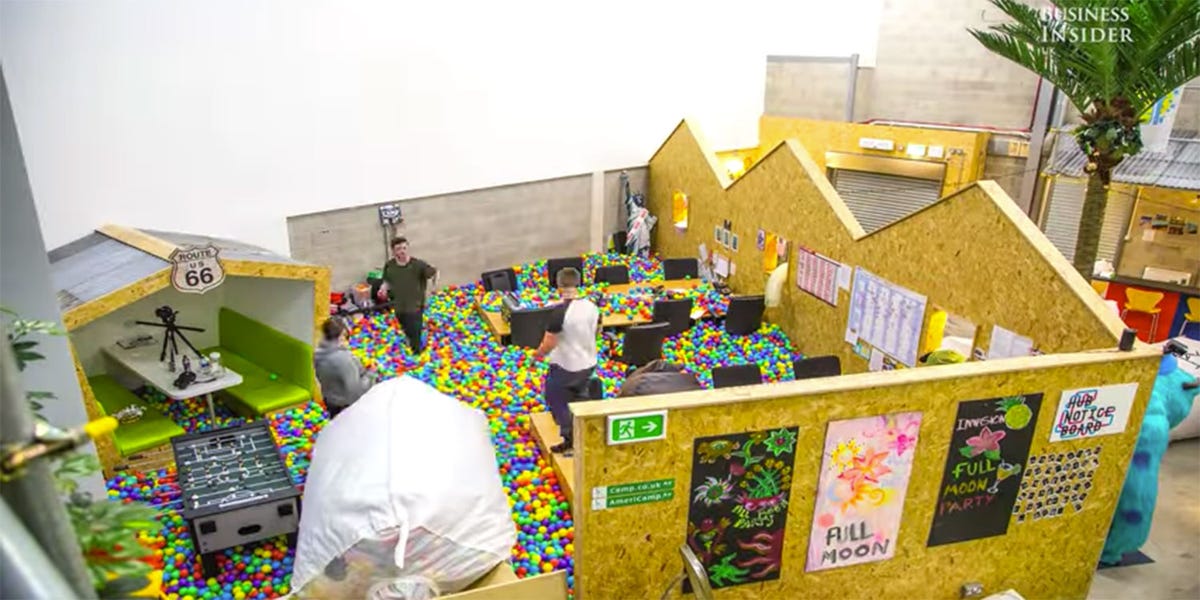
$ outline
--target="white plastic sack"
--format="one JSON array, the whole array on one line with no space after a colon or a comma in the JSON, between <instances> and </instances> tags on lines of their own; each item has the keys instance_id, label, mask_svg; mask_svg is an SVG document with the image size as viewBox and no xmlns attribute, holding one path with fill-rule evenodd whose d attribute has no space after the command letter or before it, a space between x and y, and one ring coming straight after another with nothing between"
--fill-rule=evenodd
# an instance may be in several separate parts
<instances>
[{"instance_id":1,"label":"white plastic sack","mask_svg":"<svg viewBox=\"0 0 1200 600\"><path fill-rule=\"evenodd\" d=\"M459 591L505 560L516 540L516 531L496 464L486 416L416 379L405 376L379 383L322 429L315 445L304 494L292 586L300 596L337 597L417 598Z\"/></svg>"}]
</instances>

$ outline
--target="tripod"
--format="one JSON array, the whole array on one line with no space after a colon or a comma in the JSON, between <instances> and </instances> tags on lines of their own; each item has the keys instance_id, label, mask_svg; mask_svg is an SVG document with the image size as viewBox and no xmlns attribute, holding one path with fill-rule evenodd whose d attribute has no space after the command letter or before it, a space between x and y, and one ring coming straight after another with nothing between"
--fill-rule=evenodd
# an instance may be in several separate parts
<instances>
[{"instance_id":1,"label":"tripod","mask_svg":"<svg viewBox=\"0 0 1200 600\"><path fill-rule=\"evenodd\" d=\"M155 327L160 327L166 329L160 354L160 361L167 361L169 348L170 352L168 366L170 371L174 371L176 357L179 353L177 339L181 339L198 357L202 358L201 354L183 333L183 330L198 332L206 331L201 328L177 325L175 321L179 312L165 305L155 310L155 314L163 323L155 323L143 321L134 321L138 324Z\"/></svg>"}]
</instances>

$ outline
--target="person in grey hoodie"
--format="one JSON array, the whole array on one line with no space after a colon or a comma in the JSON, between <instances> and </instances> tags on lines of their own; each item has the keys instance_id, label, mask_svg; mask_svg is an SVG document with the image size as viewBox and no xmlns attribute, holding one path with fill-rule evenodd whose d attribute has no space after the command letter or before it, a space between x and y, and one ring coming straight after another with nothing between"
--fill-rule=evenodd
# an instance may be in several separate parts
<instances>
[{"instance_id":1,"label":"person in grey hoodie","mask_svg":"<svg viewBox=\"0 0 1200 600\"><path fill-rule=\"evenodd\" d=\"M628 397L673 393L700 390L704 389L694 376L685 370L681 365L670 363L662 359L657 359L638 369L628 376L622 386L619 396L623 398Z\"/></svg>"},{"instance_id":2,"label":"person in grey hoodie","mask_svg":"<svg viewBox=\"0 0 1200 600\"><path fill-rule=\"evenodd\" d=\"M323 339L314 351L314 367L321 391L331 419L353 403L374 384L374 375L365 369L361 363L350 351L346 344L347 331L339 319L331 318L323 324Z\"/></svg>"}]
</instances>

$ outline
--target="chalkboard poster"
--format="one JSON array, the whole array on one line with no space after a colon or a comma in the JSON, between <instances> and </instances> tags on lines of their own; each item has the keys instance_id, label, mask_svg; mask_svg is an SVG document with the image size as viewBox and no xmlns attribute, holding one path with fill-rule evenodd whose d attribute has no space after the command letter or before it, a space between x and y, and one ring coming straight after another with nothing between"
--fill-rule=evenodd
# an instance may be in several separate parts
<instances>
[{"instance_id":1,"label":"chalkboard poster","mask_svg":"<svg viewBox=\"0 0 1200 600\"><path fill-rule=\"evenodd\" d=\"M778 579L781 573L784 541L798 428L790 427L695 439L686 536L688 544L704 566L713 589ZM684 592L690 592L690 585L684 581Z\"/></svg>"},{"instance_id":2,"label":"chalkboard poster","mask_svg":"<svg viewBox=\"0 0 1200 600\"><path fill-rule=\"evenodd\" d=\"M1042 398L1040 393L959 403L928 543L933 546L1001 535L1007 531L1027 460Z\"/></svg>"}]
</instances>

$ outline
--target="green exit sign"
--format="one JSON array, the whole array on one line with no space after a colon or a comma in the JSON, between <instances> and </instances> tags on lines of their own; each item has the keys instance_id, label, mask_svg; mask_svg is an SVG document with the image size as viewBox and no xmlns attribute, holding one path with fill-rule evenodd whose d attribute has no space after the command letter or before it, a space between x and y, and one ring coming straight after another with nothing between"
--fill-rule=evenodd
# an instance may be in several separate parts
<instances>
[{"instance_id":1,"label":"green exit sign","mask_svg":"<svg viewBox=\"0 0 1200 600\"><path fill-rule=\"evenodd\" d=\"M634 413L607 417L608 444L612 445L663 439L666 435L667 417L666 411L652 411L654 412Z\"/></svg>"}]
</instances>

